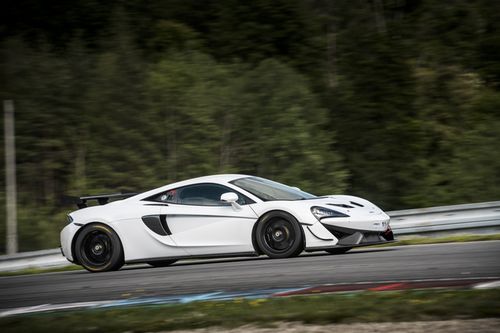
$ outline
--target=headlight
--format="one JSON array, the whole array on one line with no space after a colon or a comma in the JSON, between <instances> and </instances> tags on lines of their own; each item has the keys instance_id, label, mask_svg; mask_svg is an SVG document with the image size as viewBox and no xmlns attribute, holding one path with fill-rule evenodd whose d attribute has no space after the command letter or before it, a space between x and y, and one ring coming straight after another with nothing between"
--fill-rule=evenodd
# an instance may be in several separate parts
<instances>
[{"instance_id":1,"label":"headlight","mask_svg":"<svg viewBox=\"0 0 500 333\"><path fill-rule=\"evenodd\" d=\"M67 219L66 217L68 223L72 223L73 222L73 218L69 215L67 215Z\"/></svg>"},{"instance_id":2,"label":"headlight","mask_svg":"<svg viewBox=\"0 0 500 333\"><path fill-rule=\"evenodd\" d=\"M315 206L311 208L311 212L319 221L323 218L338 217L349 217L349 215L333 210L326 208Z\"/></svg>"}]
</instances>

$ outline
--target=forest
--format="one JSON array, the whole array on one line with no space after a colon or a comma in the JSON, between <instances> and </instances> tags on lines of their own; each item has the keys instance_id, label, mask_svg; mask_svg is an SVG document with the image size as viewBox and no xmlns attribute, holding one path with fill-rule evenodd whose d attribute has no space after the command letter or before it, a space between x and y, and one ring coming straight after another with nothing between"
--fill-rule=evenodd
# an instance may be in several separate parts
<instances>
[{"instance_id":1,"label":"forest","mask_svg":"<svg viewBox=\"0 0 500 333\"><path fill-rule=\"evenodd\" d=\"M141 1L137 0L3 0L0 15L0 98L14 101L15 113L19 251L57 247L66 214L75 208L63 200L63 196L146 190L191 177L220 173L246 173L273 179L318 195L343 193L361 196L388 210L500 200L500 2L492 0L337 0L204 0ZM5 249L5 164L0 162L0 253ZM0 136L0 154L4 157L4 137Z\"/></svg>"}]
</instances>

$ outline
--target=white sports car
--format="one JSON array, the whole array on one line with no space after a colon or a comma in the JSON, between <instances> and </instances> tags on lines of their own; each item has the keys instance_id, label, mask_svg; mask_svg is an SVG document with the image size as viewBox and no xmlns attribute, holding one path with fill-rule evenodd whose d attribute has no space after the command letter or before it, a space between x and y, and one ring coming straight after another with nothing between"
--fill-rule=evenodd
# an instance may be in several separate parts
<instances>
[{"instance_id":1,"label":"white sports car","mask_svg":"<svg viewBox=\"0 0 500 333\"><path fill-rule=\"evenodd\" d=\"M139 194L120 194L80 197L77 203L80 209L68 214L68 225L61 231L61 251L68 260L83 267L92 272L99 272L119 269L123 264L138 263L147 263L153 266L167 266L180 259L267 255L272 258L283 258L297 256L303 251L325 251L336 254L343 253L356 246L365 246L393 241L394 237L389 224L389 216L369 201L354 196L338 195L318 197L296 188L258 177L233 174L224 174L203 177L182 181ZM88 200L96 200L100 205L87 207Z\"/></svg>"}]
</instances>

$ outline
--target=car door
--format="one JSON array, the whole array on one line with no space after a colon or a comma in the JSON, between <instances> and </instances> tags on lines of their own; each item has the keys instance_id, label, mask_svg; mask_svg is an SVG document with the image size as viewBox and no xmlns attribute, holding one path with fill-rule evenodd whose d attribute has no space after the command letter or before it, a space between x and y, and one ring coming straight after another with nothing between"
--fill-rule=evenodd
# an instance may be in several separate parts
<instances>
[{"instance_id":1,"label":"car door","mask_svg":"<svg viewBox=\"0 0 500 333\"><path fill-rule=\"evenodd\" d=\"M191 255L205 255L253 252L252 237L252 228L258 217L250 206L254 201L230 188L219 184L203 183L183 187L169 192L168 196L169 200L168 205L161 208L165 218L172 238L177 246L183 248ZM238 193L238 205L233 206L220 200L221 195L228 192Z\"/></svg>"},{"instance_id":2,"label":"car door","mask_svg":"<svg viewBox=\"0 0 500 333\"><path fill-rule=\"evenodd\" d=\"M185 256L189 254L181 248L178 248L170 235L163 229L162 222L162 209L167 203L147 201L135 201L125 205L120 205L120 209L113 209L113 221L111 224L119 233L122 243L126 244L125 248L127 260L132 260L144 258ZM107 207L112 208L113 203L110 203Z\"/></svg>"}]
</instances>

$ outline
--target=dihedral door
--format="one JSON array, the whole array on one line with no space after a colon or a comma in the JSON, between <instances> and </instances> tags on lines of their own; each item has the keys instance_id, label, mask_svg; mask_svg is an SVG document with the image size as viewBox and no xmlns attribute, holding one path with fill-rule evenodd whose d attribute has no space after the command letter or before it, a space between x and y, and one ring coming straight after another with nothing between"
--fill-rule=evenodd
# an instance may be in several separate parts
<instances>
[{"instance_id":1,"label":"dihedral door","mask_svg":"<svg viewBox=\"0 0 500 333\"><path fill-rule=\"evenodd\" d=\"M252 237L252 229L257 219L255 212L251 209L250 205L242 205L239 210L230 205L210 206L182 205L183 204L171 204L161 208L171 234L170 236L178 247L184 248L189 254L196 255L230 253L249 252L253 252Z\"/></svg>"}]
</instances>

